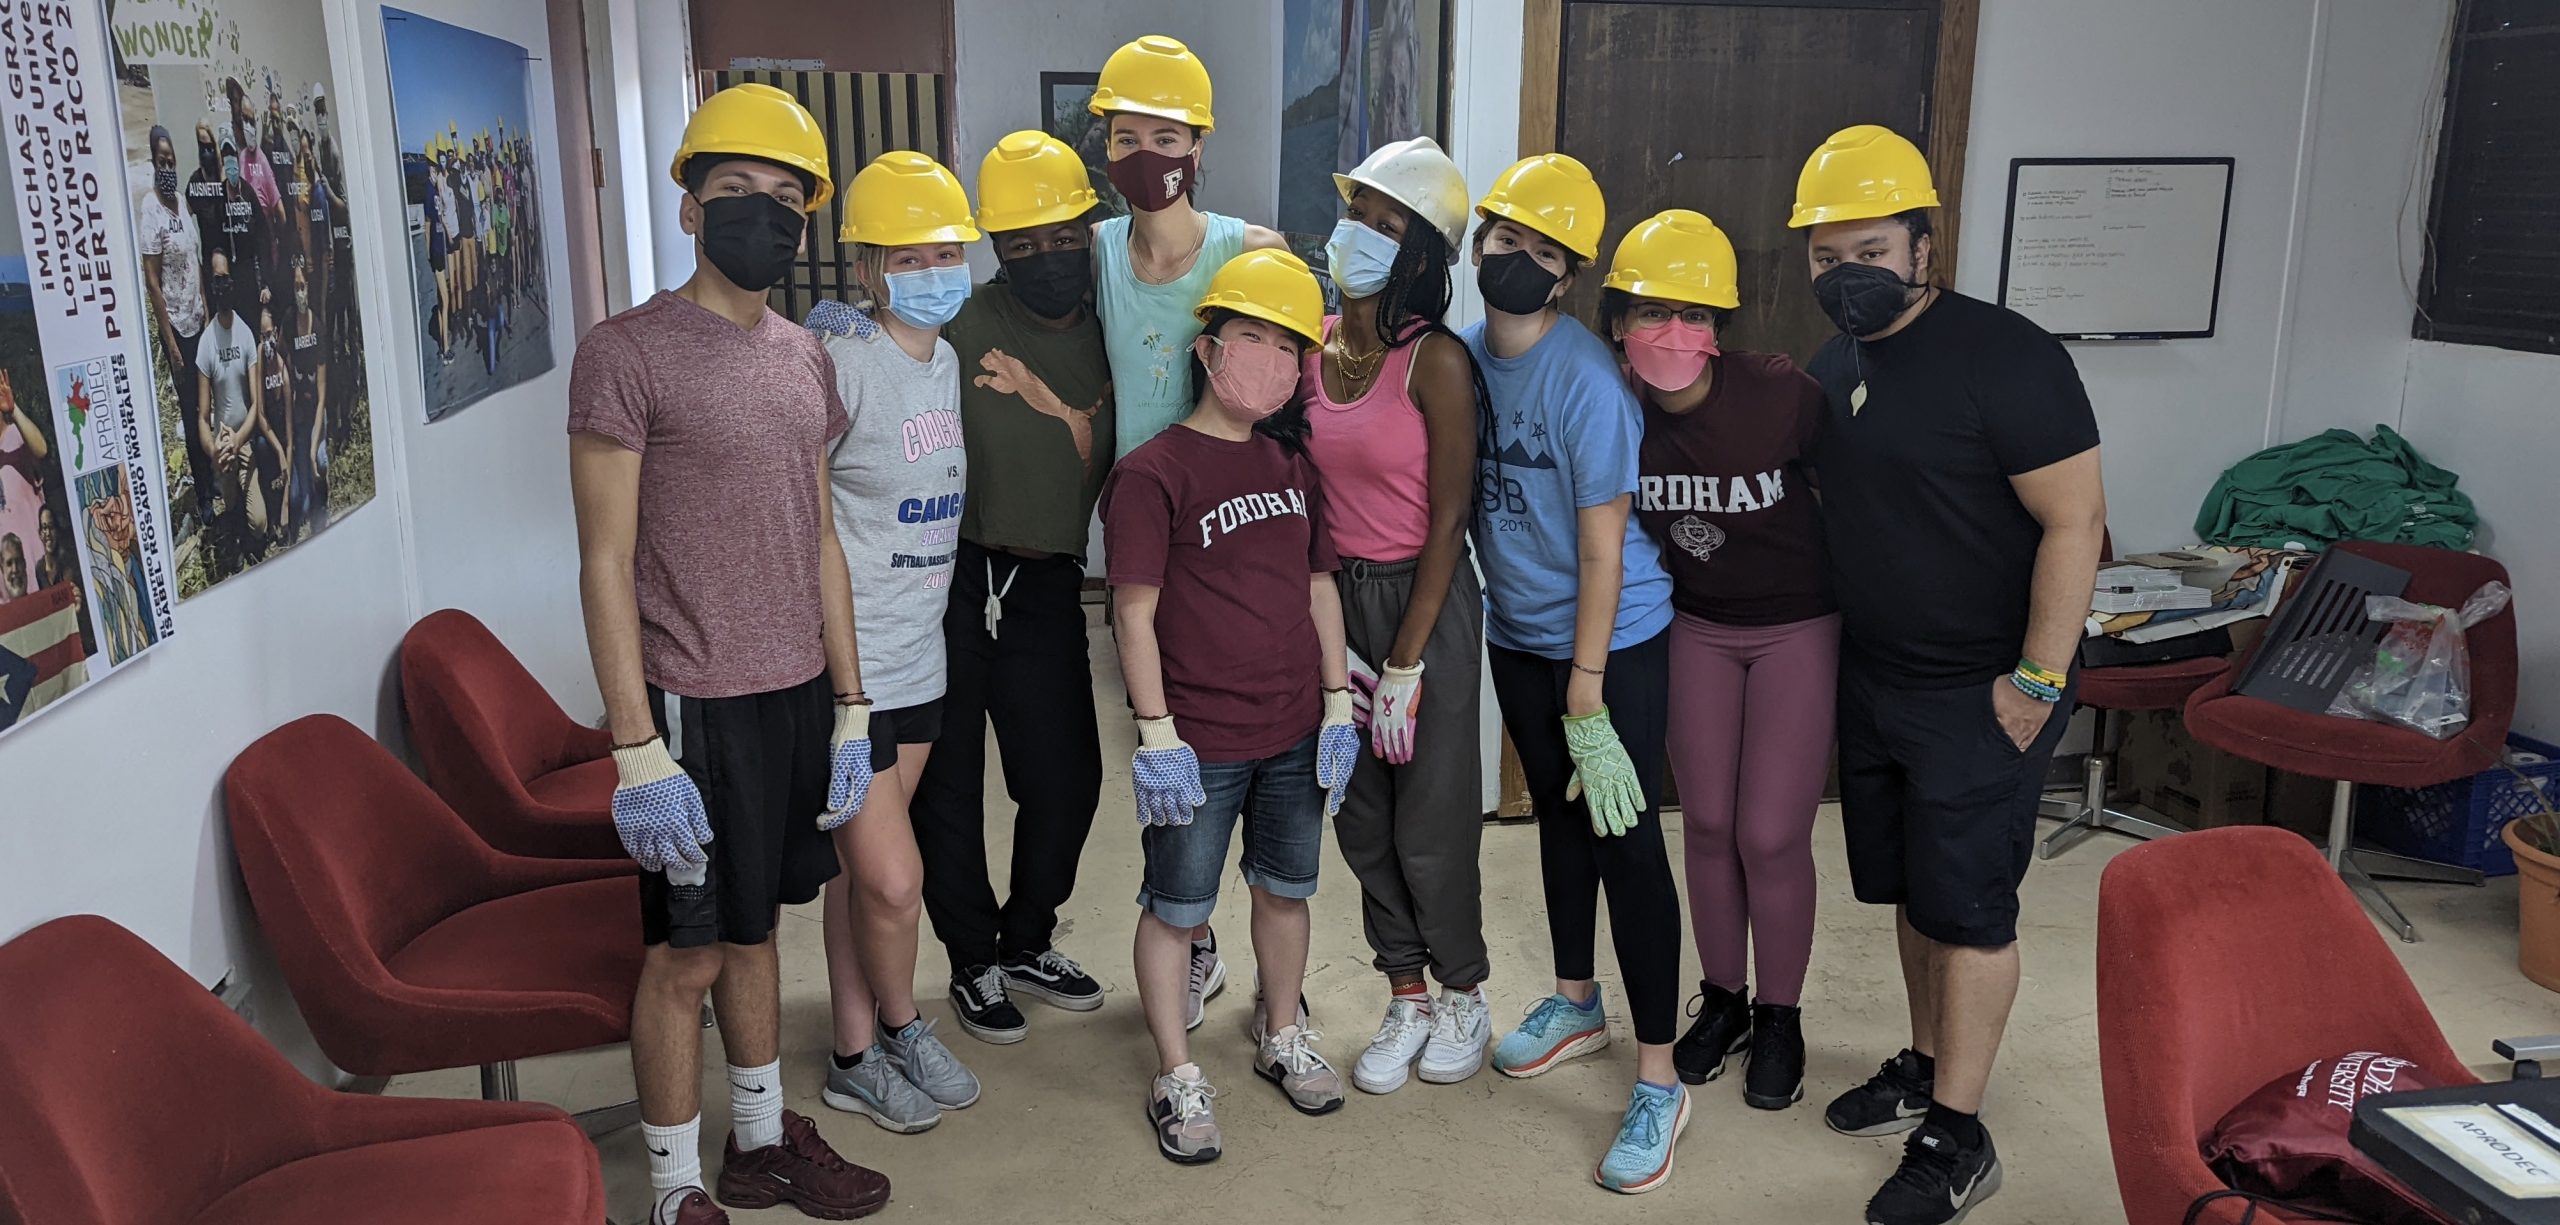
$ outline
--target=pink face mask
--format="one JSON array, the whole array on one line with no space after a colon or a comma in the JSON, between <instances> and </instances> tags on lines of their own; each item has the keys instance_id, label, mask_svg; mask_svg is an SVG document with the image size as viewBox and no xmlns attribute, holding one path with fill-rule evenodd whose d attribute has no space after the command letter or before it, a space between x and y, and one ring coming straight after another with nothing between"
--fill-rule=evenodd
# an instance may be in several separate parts
<instances>
[{"instance_id":1,"label":"pink face mask","mask_svg":"<svg viewBox=\"0 0 2560 1225\"><path fill-rule=\"evenodd\" d=\"M1302 372L1300 359L1282 346L1246 343L1230 344L1206 335L1200 339L1213 347L1218 360L1211 362L1212 350L1199 351L1204 365L1210 365L1210 388L1232 412L1250 422L1257 422L1277 412L1295 392Z\"/></svg>"},{"instance_id":2,"label":"pink face mask","mask_svg":"<svg viewBox=\"0 0 2560 1225\"><path fill-rule=\"evenodd\" d=\"M1649 386L1665 392L1679 391L1696 383L1709 357L1719 354L1713 327L1694 325L1676 317L1654 328L1631 331L1623 339L1624 351L1635 374Z\"/></svg>"}]
</instances>

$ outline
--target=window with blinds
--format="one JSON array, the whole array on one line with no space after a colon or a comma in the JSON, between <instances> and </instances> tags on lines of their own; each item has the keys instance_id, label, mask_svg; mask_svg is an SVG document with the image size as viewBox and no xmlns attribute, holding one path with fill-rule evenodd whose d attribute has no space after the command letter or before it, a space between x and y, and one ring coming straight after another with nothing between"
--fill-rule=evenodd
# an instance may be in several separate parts
<instances>
[{"instance_id":1,"label":"window with blinds","mask_svg":"<svg viewBox=\"0 0 2560 1225\"><path fill-rule=\"evenodd\" d=\"M2462 0L2454 32L2414 335L2422 339L2560 353L2560 143L2552 137L2560 128L2560 5L2545 0Z\"/></svg>"}]
</instances>

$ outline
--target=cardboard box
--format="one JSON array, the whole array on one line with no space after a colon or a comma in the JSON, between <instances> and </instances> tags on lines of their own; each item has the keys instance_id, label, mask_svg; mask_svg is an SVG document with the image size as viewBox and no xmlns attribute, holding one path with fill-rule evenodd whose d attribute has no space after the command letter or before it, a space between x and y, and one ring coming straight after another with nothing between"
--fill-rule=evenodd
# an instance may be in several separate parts
<instances>
[{"instance_id":1,"label":"cardboard box","mask_svg":"<svg viewBox=\"0 0 2560 1225\"><path fill-rule=\"evenodd\" d=\"M2266 823L2292 830L2326 848L2335 790L2334 781L2271 770L2266 809Z\"/></svg>"},{"instance_id":2,"label":"cardboard box","mask_svg":"<svg viewBox=\"0 0 2560 1225\"><path fill-rule=\"evenodd\" d=\"M2179 711L2149 711L2128 715L2122 746L2116 757L2119 785L2152 810L2192 830L2263 822L2270 774L2267 768L2195 742L2186 732Z\"/></svg>"}]
</instances>

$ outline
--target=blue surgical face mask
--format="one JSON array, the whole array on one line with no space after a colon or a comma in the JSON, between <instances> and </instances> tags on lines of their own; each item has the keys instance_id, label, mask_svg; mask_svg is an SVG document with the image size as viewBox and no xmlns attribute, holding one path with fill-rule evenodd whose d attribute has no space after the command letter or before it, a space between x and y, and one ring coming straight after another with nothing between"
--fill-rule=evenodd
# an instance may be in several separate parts
<instances>
[{"instance_id":1,"label":"blue surgical face mask","mask_svg":"<svg viewBox=\"0 0 2560 1225\"><path fill-rule=\"evenodd\" d=\"M909 325L923 329L937 329L955 317L970 294L972 287L966 265L957 264L888 274L886 278L890 311Z\"/></svg>"},{"instance_id":2,"label":"blue surgical face mask","mask_svg":"<svg viewBox=\"0 0 2560 1225\"><path fill-rule=\"evenodd\" d=\"M1337 222L1326 246L1329 274L1344 296L1350 298L1367 298L1380 292L1389 281L1400 247L1396 241L1361 223L1345 218Z\"/></svg>"}]
</instances>

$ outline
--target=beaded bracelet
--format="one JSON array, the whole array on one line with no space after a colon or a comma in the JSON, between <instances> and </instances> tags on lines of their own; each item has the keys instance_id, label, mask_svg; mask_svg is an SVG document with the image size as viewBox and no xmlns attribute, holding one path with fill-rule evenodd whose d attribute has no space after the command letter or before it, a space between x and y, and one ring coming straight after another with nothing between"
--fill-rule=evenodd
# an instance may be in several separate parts
<instances>
[{"instance_id":1,"label":"beaded bracelet","mask_svg":"<svg viewBox=\"0 0 2560 1225\"><path fill-rule=\"evenodd\" d=\"M2028 676L2022 671L2010 673L2007 679L2016 688L2030 698L2048 704L2059 703L2063 694L2059 687Z\"/></svg>"},{"instance_id":2,"label":"beaded bracelet","mask_svg":"<svg viewBox=\"0 0 2560 1225\"><path fill-rule=\"evenodd\" d=\"M2017 673L2031 679L2056 688L2064 686L2068 681L2067 675L2042 666L2029 659L2022 657L2016 667Z\"/></svg>"}]
</instances>

